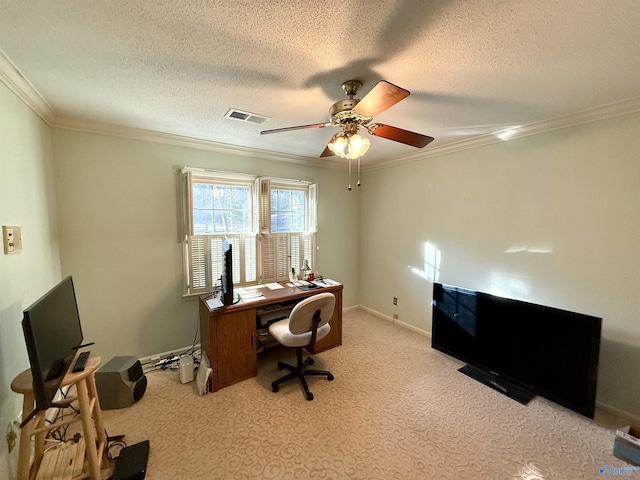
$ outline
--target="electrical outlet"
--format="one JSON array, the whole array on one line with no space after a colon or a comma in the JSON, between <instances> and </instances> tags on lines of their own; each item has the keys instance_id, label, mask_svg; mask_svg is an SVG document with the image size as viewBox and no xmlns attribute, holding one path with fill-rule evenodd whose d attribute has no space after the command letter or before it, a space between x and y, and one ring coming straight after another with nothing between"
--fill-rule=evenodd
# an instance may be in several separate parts
<instances>
[{"instance_id":1,"label":"electrical outlet","mask_svg":"<svg viewBox=\"0 0 640 480\"><path fill-rule=\"evenodd\" d=\"M2 229L4 252L5 254L16 253L20 252L22 248L21 227L17 226L8 226L4 225Z\"/></svg>"},{"instance_id":2,"label":"electrical outlet","mask_svg":"<svg viewBox=\"0 0 640 480\"><path fill-rule=\"evenodd\" d=\"M6 437L8 449L8 451L10 454L15 446L15 445L17 438L16 434L11 430L9 430Z\"/></svg>"},{"instance_id":3,"label":"electrical outlet","mask_svg":"<svg viewBox=\"0 0 640 480\"><path fill-rule=\"evenodd\" d=\"M19 429L19 423L17 420L13 420L13 421L9 423L7 430L6 439L7 441L8 451L10 454L15 446L18 435Z\"/></svg>"},{"instance_id":4,"label":"electrical outlet","mask_svg":"<svg viewBox=\"0 0 640 480\"><path fill-rule=\"evenodd\" d=\"M398 304L397 301L397 297L393 297L393 305L397 305Z\"/></svg>"}]
</instances>

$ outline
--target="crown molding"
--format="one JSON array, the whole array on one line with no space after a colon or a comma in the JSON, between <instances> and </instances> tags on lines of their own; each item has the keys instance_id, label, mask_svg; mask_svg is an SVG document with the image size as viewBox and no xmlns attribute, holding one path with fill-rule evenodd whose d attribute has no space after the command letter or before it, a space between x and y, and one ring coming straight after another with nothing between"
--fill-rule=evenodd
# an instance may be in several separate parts
<instances>
[{"instance_id":1,"label":"crown molding","mask_svg":"<svg viewBox=\"0 0 640 480\"><path fill-rule=\"evenodd\" d=\"M289 154L273 152L249 147L245 147L222 143L209 140L119 125L100 122L92 122L82 119L65 116L58 116L53 127L64 129L86 132L166 144L183 147L194 148L225 154L299 164L311 166L334 168L344 168L337 162L327 162L323 160Z\"/></svg>"},{"instance_id":2,"label":"crown molding","mask_svg":"<svg viewBox=\"0 0 640 480\"><path fill-rule=\"evenodd\" d=\"M489 145L523 137L540 134L640 111L640 96L634 98L597 107L579 112L525 125L500 130L493 133L478 136L452 143L379 162L362 168L363 172L371 171ZM337 157L327 157L319 159L226 144L208 140L98 122L89 122L85 120L58 116L51 126L68 129L162 143L185 147L202 149L227 154L327 168L346 169L346 164ZM500 138L508 133L508 138Z\"/></svg>"},{"instance_id":3,"label":"crown molding","mask_svg":"<svg viewBox=\"0 0 640 480\"><path fill-rule=\"evenodd\" d=\"M518 138L545 133L618 116L640 112L640 96L629 99L589 109L573 114L565 115L542 121L500 130L490 134L481 135L422 151L376 163L367 167L364 171L371 171L461 151L507 141Z\"/></svg>"},{"instance_id":4,"label":"crown molding","mask_svg":"<svg viewBox=\"0 0 640 480\"><path fill-rule=\"evenodd\" d=\"M44 98L26 78L0 48L0 81L6 85L14 94L49 126L53 126L55 122L55 112Z\"/></svg>"}]
</instances>

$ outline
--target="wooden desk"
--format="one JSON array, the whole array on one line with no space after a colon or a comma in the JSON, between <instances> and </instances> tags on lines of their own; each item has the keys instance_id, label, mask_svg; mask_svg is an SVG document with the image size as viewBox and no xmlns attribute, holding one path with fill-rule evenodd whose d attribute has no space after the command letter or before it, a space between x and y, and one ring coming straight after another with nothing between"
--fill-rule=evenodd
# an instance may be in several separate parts
<instances>
[{"instance_id":1,"label":"wooden desk","mask_svg":"<svg viewBox=\"0 0 640 480\"><path fill-rule=\"evenodd\" d=\"M200 297L199 306L201 341L201 349L205 352L213 370L210 382L212 392L257 375L256 318L261 310L281 304L284 306L293 305L303 299L319 293L330 292L336 296L336 302L334 312L330 321L331 329L329 334L318 342L311 353L317 353L338 346L342 344L342 285L305 291L295 287L285 287L281 289L271 290L265 287L259 290L266 298L245 304L242 300L236 304L215 309L209 309L205 302L208 296Z\"/></svg>"}]
</instances>

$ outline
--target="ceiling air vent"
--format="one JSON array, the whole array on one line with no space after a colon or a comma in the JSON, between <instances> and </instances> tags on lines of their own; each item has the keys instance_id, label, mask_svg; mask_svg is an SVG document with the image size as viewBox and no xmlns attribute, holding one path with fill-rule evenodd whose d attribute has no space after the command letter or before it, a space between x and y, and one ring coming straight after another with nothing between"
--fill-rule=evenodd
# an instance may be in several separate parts
<instances>
[{"instance_id":1,"label":"ceiling air vent","mask_svg":"<svg viewBox=\"0 0 640 480\"><path fill-rule=\"evenodd\" d=\"M238 120L259 124L261 124L268 120L269 117L239 110L235 109L230 109L225 115L225 117L232 118Z\"/></svg>"}]
</instances>

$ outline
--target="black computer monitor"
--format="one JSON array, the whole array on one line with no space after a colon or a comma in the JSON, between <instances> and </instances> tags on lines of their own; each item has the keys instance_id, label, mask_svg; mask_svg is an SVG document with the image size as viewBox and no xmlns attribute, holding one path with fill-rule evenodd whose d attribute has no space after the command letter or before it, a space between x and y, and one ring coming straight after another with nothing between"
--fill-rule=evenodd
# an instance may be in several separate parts
<instances>
[{"instance_id":1,"label":"black computer monitor","mask_svg":"<svg viewBox=\"0 0 640 480\"><path fill-rule=\"evenodd\" d=\"M45 410L52 406L57 391L74 358L78 348L82 345L83 337L72 278L68 276L40 298L23 312L22 324L33 380L33 389L35 400L35 410L24 418L23 424L27 422L36 412Z\"/></svg>"}]
</instances>

